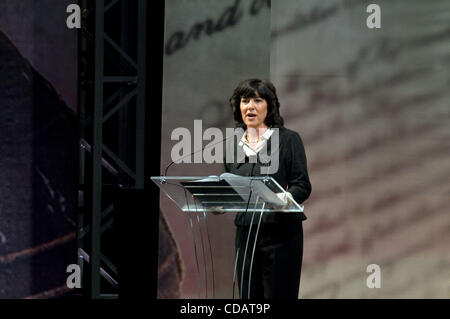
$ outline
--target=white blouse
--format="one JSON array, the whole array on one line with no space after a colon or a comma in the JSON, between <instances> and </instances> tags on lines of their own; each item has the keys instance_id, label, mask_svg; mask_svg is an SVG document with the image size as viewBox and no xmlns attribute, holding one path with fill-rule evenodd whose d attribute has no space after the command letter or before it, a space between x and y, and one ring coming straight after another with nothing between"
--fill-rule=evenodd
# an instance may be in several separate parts
<instances>
[{"instance_id":1,"label":"white blouse","mask_svg":"<svg viewBox=\"0 0 450 319\"><path fill-rule=\"evenodd\" d=\"M252 148L248 142L247 141L247 135L248 131L245 131L238 145L242 147L244 151L247 156L253 156L255 155L263 148L267 141L269 139L273 132L273 130L269 128L261 135L255 148Z\"/></svg>"}]
</instances>

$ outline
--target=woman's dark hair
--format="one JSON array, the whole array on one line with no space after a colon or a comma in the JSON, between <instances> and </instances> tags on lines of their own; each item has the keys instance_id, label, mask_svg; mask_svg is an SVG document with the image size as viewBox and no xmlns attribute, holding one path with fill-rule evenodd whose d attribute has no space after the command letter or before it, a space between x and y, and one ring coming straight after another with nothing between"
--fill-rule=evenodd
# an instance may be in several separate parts
<instances>
[{"instance_id":1,"label":"woman's dark hair","mask_svg":"<svg viewBox=\"0 0 450 319\"><path fill-rule=\"evenodd\" d=\"M265 117L264 123L269 127L279 127L284 125L284 121L280 114L279 110L280 106L274 85L270 81L252 78L240 82L234 91L229 101L231 106L236 126L245 126L241 114L240 106L241 98L253 98L258 96L266 100L268 109L266 119Z\"/></svg>"}]
</instances>

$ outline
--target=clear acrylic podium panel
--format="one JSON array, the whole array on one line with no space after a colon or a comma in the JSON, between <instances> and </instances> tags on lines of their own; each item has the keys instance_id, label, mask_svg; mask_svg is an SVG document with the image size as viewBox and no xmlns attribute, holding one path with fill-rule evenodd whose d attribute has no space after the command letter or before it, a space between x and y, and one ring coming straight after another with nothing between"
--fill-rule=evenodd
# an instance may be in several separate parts
<instances>
[{"instance_id":1,"label":"clear acrylic podium panel","mask_svg":"<svg viewBox=\"0 0 450 319\"><path fill-rule=\"evenodd\" d=\"M287 192L271 177L262 176L254 177L246 177L225 173L219 176L211 176L207 177L195 176L173 176L169 177L159 176L150 177L166 195L174 202L175 202L182 212L232 212L236 213L241 212L274 212L297 213L303 212L303 206L297 203L288 196L286 202L280 199L276 194Z\"/></svg>"},{"instance_id":2,"label":"clear acrylic podium panel","mask_svg":"<svg viewBox=\"0 0 450 319\"><path fill-rule=\"evenodd\" d=\"M252 265L253 263L256 242L260 226L261 218L265 212L302 213L304 208L289 197L285 203L276 194L286 192L272 177L244 177L225 173L219 176L203 177L199 176L173 176L169 177L159 176L151 177L154 183L175 203L188 219L188 228L192 234L194 264L197 271L197 298L234 298L238 296L242 299L250 298L250 290L243 289L243 283L251 281L251 272L245 272L244 268L247 252L252 252L248 257ZM258 224L253 226L256 234L253 240L247 239L245 247L242 251L228 252L225 247L230 247L229 242L229 237L211 236L207 220L208 212L246 212L258 213ZM235 257L232 264L223 263L218 264L214 261L221 256ZM238 272L243 280L238 282ZM234 269L226 269L227 265ZM229 279L223 281L224 277ZM220 243L228 243L224 245Z\"/></svg>"}]
</instances>

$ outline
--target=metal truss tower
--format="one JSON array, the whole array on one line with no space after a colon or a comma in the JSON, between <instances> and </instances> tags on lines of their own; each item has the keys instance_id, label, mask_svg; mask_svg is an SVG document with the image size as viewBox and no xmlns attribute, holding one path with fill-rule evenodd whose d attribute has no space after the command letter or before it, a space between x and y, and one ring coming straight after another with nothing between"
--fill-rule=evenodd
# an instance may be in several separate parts
<instances>
[{"instance_id":1,"label":"metal truss tower","mask_svg":"<svg viewBox=\"0 0 450 319\"><path fill-rule=\"evenodd\" d=\"M148 56L147 52L148 34L147 20L150 2L146 0L79 0L82 13L82 25L79 38L79 138L80 142L79 163L79 209L77 221L77 235L78 263L82 269L84 290L90 298L117 298L119 293L118 267L111 253L104 244L105 237L111 236L107 233L114 230L115 222L113 198L108 192L111 188L122 186L143 189L145 185L145 174L146 122L146 109L148 93Z\"/></svg>"}]
</instances>

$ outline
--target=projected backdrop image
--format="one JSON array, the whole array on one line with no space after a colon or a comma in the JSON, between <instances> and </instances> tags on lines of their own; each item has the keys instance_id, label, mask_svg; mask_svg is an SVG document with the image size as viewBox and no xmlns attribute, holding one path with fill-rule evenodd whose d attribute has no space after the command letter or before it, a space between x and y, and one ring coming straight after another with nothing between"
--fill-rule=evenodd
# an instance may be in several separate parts
<instances>
[{"instance_id":1,"label":"projected backdrop image","mask_svg":"<svg viewBox=\"0 0 450 319\"><path fill-rule=\"evenodd\" d=\"M66 266L75 262L75 199L77 186L76 147L77 130L76 117L77 35L66 28L66 7L71 1L51 0L41 1L21 0L0 0L0 181L0 298L52 298L67 295L66 278Z\"/></svg>"},{"instance_id":2,"label":"projected backdrop image","mask_svg":"<svg viewBox=\"0 0 450 319\"><path fill-rule=\"evenodd\" d=\"M171 141L171 132L179 126L193 131L194 120L203 120L203 130L209 127L233 127L228 99L237 83L247 77L269 78L276 86L286 127L299 132L304 142L312 188L311 197L305 202L304 243L300 298L448 298L450 293L449 199L450 191L450 115L448 86L450 81L449 66L449 4L445 1L424 2L420 1L377 1L381 11L381 29L369 29L366 23L368 1L337 0L329 1L272 1L271 6L265 1L179 1L166 3L163 115L162 171L171 161L171 150L176 141ZM161 240L160 264L168 260L167 244L178 259L178 284L166 285L171 269L166 267L160 274L159 298L212 298L197 291L207 283L196 267L194 247L189 221L169 199L161 195L161 210L172 241ZM215 260L216 297L231 298L234 255L234 215L207 216ZM219 175L223 169L220 164L182 164L171 166L168 175ZM373 271L376 266L381 275L380 288L371 288L367 279Z\"/></svg>"},{"instance_id":3,"label":"projected backdrop image","mask_svg":"<svg viewBox=\"0 0 450 319\"><path fill-rule=\"evenodd\" d=\"M449 83L449 4L443 0L431 3L378 1L381 11L381 29L369 29L366 25L368 1L285 1L281 3L272 1L271 76L280 90L287 125L297 127L305 140L313 191L306 204L308 219L305 223L305 245L300 297L307 298L449 298L450 261L449 230L450 225L449 178L450 95L447 88ZM367 265L378 264L381 272L380 288L369 289L365 283L368 277Z\"/></svg>"},{"instance_id":4,"label":"projected backdrop image","mask_svg":"<svg viewBox=\"0 0 450 319\"><path fill-rule=\"evenodd\" d=\"M234 126L228 100L238 82L249 77L269 78L269 68L270 8L265 0L255 7L251 1L178 1L166 2L164 71L163 84L162 162L161 171L172 161L171 155L172 147L179 141L171 139L172 131L177 128L185 128L194 133L194 120L201 120L203 127L197 135L201 136L208 127L220 127L225 137L225 128ZM160 225L160 278L158 294L160 298L212 298L212 274L210 257L204 261L200 241L197 246L200 272L196 265L196 253L189 218L181 213L178 207L163 194L161 200L162 215L167 224ZM214 260L214 281L216 298L231 298L234 261L234 213L218 216L210 215L207 220ZM196 176L219 175L223 170L223 164L174 164L168 171L169 176L187 175ZM170 244L174 251L178 251L182 263L177 272L173 257L168 251ZM178 287L167 279L171 273L177 274L182 271ZM202 231L205 237L205 245L208 245L206 230L202 218ZM175 241L172 246L166 237L168 232L172 234ZM194 217L194 231L199 234L200 229ZM205 261L207 270L206 276L204 269Z\"/></svg>"}]
</instances>

